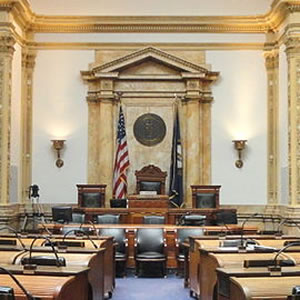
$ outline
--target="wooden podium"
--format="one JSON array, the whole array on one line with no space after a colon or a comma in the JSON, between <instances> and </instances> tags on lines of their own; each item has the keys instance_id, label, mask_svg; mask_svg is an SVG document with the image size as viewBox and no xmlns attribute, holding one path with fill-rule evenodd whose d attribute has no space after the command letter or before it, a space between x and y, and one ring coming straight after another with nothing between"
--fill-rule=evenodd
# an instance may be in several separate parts
<instances>
[{"instance_id":1,"label":"wooden podium","mask_svg":"<svg viewBox=\"0 0 300 300\"><path fill-rule=\"evenodd\" d=\"M129 195L128 198L128 208L156 208L167 209L169 206L169 196L167 195L143 195L137 194L139 195Z\"/></svg>"}]
</instances>

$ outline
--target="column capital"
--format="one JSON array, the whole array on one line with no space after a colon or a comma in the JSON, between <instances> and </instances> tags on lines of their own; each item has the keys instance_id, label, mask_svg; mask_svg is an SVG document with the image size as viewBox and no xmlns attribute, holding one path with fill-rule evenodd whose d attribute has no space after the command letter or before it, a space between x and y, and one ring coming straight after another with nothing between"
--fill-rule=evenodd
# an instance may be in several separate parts
<instances>
[{"instance_id":1,"label":"column capital","mask_svg":"<svg viewBox=\"0 0 300 300\"><path fill-rule=\"evenodd\" d=\"M27 51L25 50L22 54L22 66L28 69L33 69L35 65L36 53L35 51Z\"/></svg>"},{"instance_id":2,"label":"column capital","mask_svg":"<svg viewBox=\"0 0 300 300\"><path fill-rule=\"evenodd\" d=\"M288 36L284 38L284 43L286 47L286 51L287 55L292 54L296 54L300 55L300 37L296 37Z\"/></svg>"},{"instance_id":3,"label":"column capital","mask_svg":"<svg viewBox=\"0 0 300 300\"><path fill-rule=\"evenodd\" d=\"M14 37L12 35L8 34L0 34L0 52L9 53L7 54L13 55L15 48L14 50L14 45L16 41Z\"/></svg>"},{"instance_id":4,"label":"column capital","mask_svg":"<svg viewBox=\"0 0 300 300\"><path fill-rule=\"evenodd\" d=\"M265 65L267 69L274 69L279 67L279 53L278 49L274 49L270 50L265 50L264 53L265 61Z\"/></svg>"}]
</instances>

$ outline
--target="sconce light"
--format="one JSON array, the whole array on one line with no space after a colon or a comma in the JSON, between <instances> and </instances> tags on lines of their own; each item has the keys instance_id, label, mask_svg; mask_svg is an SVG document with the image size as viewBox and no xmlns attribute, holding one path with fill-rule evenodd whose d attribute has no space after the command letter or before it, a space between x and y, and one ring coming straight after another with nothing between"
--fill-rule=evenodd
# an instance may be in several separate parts
<instances>
[{"instance_id":1,"label":"sconce light","mask_svg":"<svg viewBox=\"0 0 300 300\"><path fill-rule=\"evenodd\" d=\"M234 146L235 148L238 152L238 160L236 160L235 165L238 168L242 168L243 166L243 162L241 158L242 156L242 152L245 148L247 140L233 140Z\"/></svg>"},{"instance_id":2,"label":"sconce light","mask_svg":"<svg viewBox=\"0 0 300 300\"><path fill-rule=\"evenodd\" d=\"M65 140L51 140L53 144L53 148L57 151L57 155L56 166L59 168L61 168L64 164L63 160L60 157L60 151L63 149Z\"/></svg>"}]
</instances>

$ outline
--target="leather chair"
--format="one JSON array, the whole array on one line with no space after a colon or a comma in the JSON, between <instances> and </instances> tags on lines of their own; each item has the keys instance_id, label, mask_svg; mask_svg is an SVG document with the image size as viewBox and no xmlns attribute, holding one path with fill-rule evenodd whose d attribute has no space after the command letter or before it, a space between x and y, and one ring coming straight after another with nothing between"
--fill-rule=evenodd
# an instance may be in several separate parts
<instances>
[{"instance_id":1,"label":"leather chair","mask_svg":"<svg viewBox=\"0 0 300 300\"><path fill-rule=\"evenodd\" d=\"M72 213L72 222L70 223L83 224L84 224L85 220L85 214L81 213Z\"/></svg>"},{"instance_id":2,"label":"leather chair","mask_svg":"<svg viewBox=\"0 0 300 300\"><path fill-rule=\"evenodd\" d=\"M150 216L144 216L143 219L143 223L146 224L165 224L165 217L163 216L156 216L152 215L154 216L148 215Z\"/></svg>"},{"instance_id":3,"label":"leather chair","mask_svg":"<svg viewBox=\"0 0 300 300\"><path fill-rule=\"evenodd\" d=\"M116 265L116 275L117 277L121 277L126 275L126 263L128 255L128 241L126 237L126 230L122 228L103 228L99 229L99 235L102 236L113 236L114 240L116 244L114 250L114 254Z\"/></svg>"},{"instance_id":4,"label":"leather chair","mask_svg":"<svg viewBox=\"0 0 300 300\"><path fill-rule=\"evenodd\" d=\"M225 211L225 210L216 213L216 221L215 219L216 224L221 226L225 224L236 224L238 223L237 219L237 215L236 211Z\"/></svg>"},{"instance_id":5,"label":"leather chair","mask_svg":"<svg viewBox=\"0 0 300 300\"><path fill-rule=\"evenodd\" d=\"M192 192L192 207L195 208L219 208L219 199L220 185L193 185L191 186Z\"/></svg>"},{"instance_id":6,"label":"leather chair","mask_svg":"<svg viewBox=\"0 0 300 300\"><path fill-rule=\"evenodd\" d=\"M184 215L181 222L181 225L186 226L202 226L206 225L206 216L202 215L190 214L192 215Z\"/></svg>"},{"instance_id":7,"label":"leather chair","mask_svg":"<svg viewBox=\"0 0 300 300\"><path fill-rule=\"evenodd\" d=\"M105 195L106 185L100 184L77 184L78 196L78 207L86 208L97 208L104 207L105 205Z\"/></svg>"},{"instance_id":8,"label":"leather chair","mask_svg":"<svg viewBox=\"0 0 300 300\"><path fill-rule=\"evenodd\" d=\"M159 265L160 266L159 270L162 276L166 276L166 263L167 257L165 251L165 247L164 230L159 228L143 228L136 231L135 246L135 255L136 271L136 275L139 276L142 272L142 266L151 266L150 270L154 271L154 265Z\"/></svg>"},{"instance_id":9,"label":"leather chair","mask_svg":"<svg viewBox=\"0 0 300 300\"><path fill-rule=\"evenodd\" d=\"M184 265L186 254L185 256L185 251L190 251L182 244L185 242L189 242L189 237L192 236L201 236L205 234L204 230L200 228L181 228L176 230L176 249L177 269L177 274L182 276L183 272L183 263Z\"/></svg>"},{"instance_id":10,"label":"leather chair","mask_svg":"<svg viewBox=\"0 0 300 300\"><path fill-rule=\"evenodd\" d=\"M96 220L98 224L119 224L120 220L120 215L106 214L102 214L104 215L99 215L97 216L97 220Z\"/></svg>"}]
</instances>

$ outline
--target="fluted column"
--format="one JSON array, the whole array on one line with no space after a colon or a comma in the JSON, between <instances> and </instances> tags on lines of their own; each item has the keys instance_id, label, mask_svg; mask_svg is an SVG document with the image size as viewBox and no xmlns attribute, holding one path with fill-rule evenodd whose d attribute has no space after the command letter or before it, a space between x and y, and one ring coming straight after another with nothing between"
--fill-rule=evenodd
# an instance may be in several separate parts
<instances>
[{"instance_id":1,"label":"fluted column","mask_svg":"<svg viewBox=\"0 0 300 300\"><path fill-rule=\"evenodd\" d=\"M1 34L0 37L0 183L0 205L4 205L9 203L9 193L10 171L10 140L11 118L11 80L12 64L12 60L14 49L15 40L11 35L7 34Z\"/></svg>"},{"instance_id":2,"label":"fluted column","mask_svg":"<svg viewBox=\"0 0 300 300\"><path fill-rule=\"evenodd\" d=\"M296 206L300 204L300 91L300 38L288 37L285 41L288 64L288 125L289 129L288 133L289 163L289 205Z\"/></svg>"},{"instance_id":3,"label":"fluted column","mask_svg":"<svg viewBox=\"0 0 300 300\"><path fill-rule=\"evenodd\" d=\"M21 139L22 167L21 184L22 190L21 201L24 202L29 199L28 194L28 188L32 182L32 98L33 76L36 54L35 52L24 49L22 53L22 92L21 115Z\"/></svg>"},{"instance_id":4,"label":"fluted column","mask_svg":"<svg viewBox=\"0 0 300 300\"><path fill-rule=\"evenodd\" d=\"M279 119L278 104L279 90L278 86L279 70L279 54L277 49L275 50L264 51L265 60L265 64L267 73L267 86L268 120L267 124L268 128L268 171L267 184L268 205L278 205L278 154L279 156L278 147L278 140L279 132L278 127Z\"/></svg>"}]
</instances>

